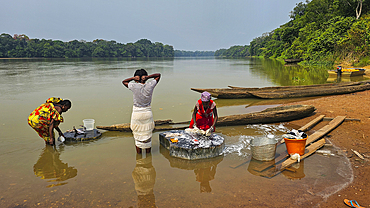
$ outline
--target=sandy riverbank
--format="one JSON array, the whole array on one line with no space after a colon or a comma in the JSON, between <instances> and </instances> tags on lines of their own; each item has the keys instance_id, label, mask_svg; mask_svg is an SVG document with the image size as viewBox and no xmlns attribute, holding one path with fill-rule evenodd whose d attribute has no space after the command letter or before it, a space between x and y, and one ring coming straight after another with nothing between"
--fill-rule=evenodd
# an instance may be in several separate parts
<instances>
[{"instance_id":1,"label":"sandy riverbank","mask_svg":"<svg viewBox=\"0 0 370 208\"><path fill-rule=\"evenodd\" d=\"M299 102L296 104L304 104L313 105L317 108L315 115L299 120L293 121L290 123L301 126L307 123L319 115L324 115L327 117L346 116L348 118L360 119L360 121L346 121L327 135L326 139L333 143L334 145L339 147L347 156L351 162L354 174L354 179L352 184L350 184L345 188L330 196L327 201L320 204L320 207L345 207L343 200L346 199L355 200L359 202L362 207L370 207L369 194L370 196L370 111L370 91L363 91L363 92L341 95L325 97L306 101ZM352 149L357 151L363 155L365 159L361 159L352 152ZM367 71L370 72L370 68L369 66Z\"/></svg>"}]
</instances>

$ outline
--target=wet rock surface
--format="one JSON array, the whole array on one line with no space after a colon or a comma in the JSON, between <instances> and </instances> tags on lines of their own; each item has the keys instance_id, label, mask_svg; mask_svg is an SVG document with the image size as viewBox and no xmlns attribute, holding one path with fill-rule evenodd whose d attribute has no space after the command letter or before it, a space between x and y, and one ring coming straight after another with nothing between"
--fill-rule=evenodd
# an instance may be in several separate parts
<instances>
[{"instance_id":1,"label":"wet rock surface","mask_svg":"<svg viewBox=\"0 0 370 208\"><path fill-rule=\"evenodd\" d=\"M225 147L224 138L219 135L213 133L209 136L205 136L197 134L186 133L185 131L181 130L171 130L159 134L160 144L164 147L169 150L169 155L175 157L189 160L193 160L211 158L221 155Z\"/></svg>"},{"instance_id":2,"label":"wet rock surface","mask_svg":"<svg viewBox=\"0 0 370 208\"><path fill-rule=\"evenodd\" d=\"M90 131L84 131L83 129L79 129L81 133L78 133L72 130L73 131L68 131L64 133L63 133L65 137L65 142L78 142L85 141L94 140L100 137L102 134L99 130L95 129L94 129Z\"/></svg>"}]
</instances>

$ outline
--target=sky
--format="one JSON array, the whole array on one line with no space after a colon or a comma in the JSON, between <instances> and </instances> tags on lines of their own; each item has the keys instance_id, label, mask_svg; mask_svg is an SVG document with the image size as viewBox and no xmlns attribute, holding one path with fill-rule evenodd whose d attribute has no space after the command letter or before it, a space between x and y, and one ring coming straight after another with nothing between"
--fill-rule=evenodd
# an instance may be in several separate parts
<instances>
[{"instance_id":1,"label":"sky","mask_svg":"<svg viewBox=\"0 0 370 208\"><path fill-rule=\"evenodd\" d=\"M135 42L141 39L147 39L153 42L158 42L173 46L175 50L197 51L215 51L222 48L226 49L236 45L248 45L253 39L273 30L290 21L289 14L298 3L304 0L83 0L18 0L16 1L2 1L0 9L0 33L12 34L24 34L31 38L59 40L64 41L79 40L92 41L96 39L111 40L126 44Z\"/></svg>"}]
</instances>

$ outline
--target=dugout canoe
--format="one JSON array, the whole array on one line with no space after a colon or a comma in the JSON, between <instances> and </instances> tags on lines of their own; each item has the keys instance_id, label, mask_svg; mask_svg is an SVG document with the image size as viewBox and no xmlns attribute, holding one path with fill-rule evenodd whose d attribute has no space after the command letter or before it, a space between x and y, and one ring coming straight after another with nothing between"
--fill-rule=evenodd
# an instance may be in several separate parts
<instances>
[{"instance_id":1,"label":"dugout canoe","mask_svg":"<svg viewBox=\"0 0 370 208\"><path fill-rule=\"evenodd\" d=\"M316 110L314 106L310 105L291 105L289 106L281 106L272 108L268 108L262 111L258 112L238 115L234 115L221 117L218 118L216 126L225 126L242 125L253 124L264 123L262 124L270 123L274 123L283 122L300 119L308 116L312 114Z\"/></svg>"},{"instance_id":2,"label":"dugout canoe","mask_svg":"<svg viewBox=\"0 0 370 208\"><path fill-rule=\"evenodd\" d=\"M256 93L261 92L266 92L270 93L272 92L277 93L281 93L285 91L294 91L299 92L303 89L313 89L317 88L319 89L326 88L324 89L330 88L343 87L347 86L360 85L362 82L349 82L347 83L335 83L323 84L311 85L289 86L279 86L271 87L255 88L251 88L239 87L227 86L230 88L210 88L206 89L198 88L191 88L191 90L201 93L205 91L209 92L211 95L213 97L221 99L233 99L254 98L261 98L258 96L256 96Z\"/></svg>"},{"instance_id":3,"label":"dugout canoe","mask_svg":"<svg viewBox=\"0 0 370 208\"><path fill-rule=\"evenodd\" d=\"M359 85L363 83L364 82L342 82L340 83L327 83L323 84L305 85L286 86L275 86L271 87L255 88L251 88L232 86L227 86L232 89L237 89L241 91L244 89L244 90L255 91L262 91L281 90L291 90L298 89L296 90L313 88L328 87L335 87L348 86Z\"/></svg>"},{"instance_id":4,"label":"dugout canoe","mask_svg":"<svg viewBox=\"0 0 370 208\"><path fill-rule=\"evenodd\" d=\"M297 63L303 61L303 59L301 58L299 59L285 59L283 60L287 63Z\"/></svg>"},{"instance_id":5,"label":"dugout canoe","mask_svg":"<svg viewBox=\"0 0 370 208\"><path fill-rule=\"evenodd\" d=\"M191 88L191 90L201 93L205 91L209 92L210 93L212 97L223 99L237 99L250 98L254 98L254 96L248 92L254 89L260 89L258 88L239 88L235 89L231 88L211 88L207 89L197 88Z\"/></svg>"},{"instance_id":6,"label":"dugout canoe","mask_svg":"<svg viewBox=\"0 0 370 208\"><path fill-rule=\"evenodd\" d=\"M289 106L281 106L272 108L268 108L262 111L258 112L250 113L246 114L234 115L219 117L216 126L229 126L242 125L262 123L273 123L284 122L303 118L312 114L316 110L314 106L310 105L291 105ZM175 123L170 120L155 120L156 126L154 131L159 131L176 130L188 128L190 122L183 122ZM130 124L126 123L127 124L119 124L108 126L96 126L96 128L105 130L116 131L123 131L130 132Z\"/></svg>"},{"instance_id":7,"label":"dugout canoe","mask_svg":"<svg viewBox=\"0 0 370 208\"><path fill-rule=\"evenodd\" d=\"M333 87L327 87L315 88L307 89L293 90L277 91L251 92L254 96L259 98L266 99L275 99L296 98L304 97L325 96L332 95L347 94L362 91L369 90L370 88L370 84L364 84L360 85L347 86Z\"/></svg>"}]
</instances>

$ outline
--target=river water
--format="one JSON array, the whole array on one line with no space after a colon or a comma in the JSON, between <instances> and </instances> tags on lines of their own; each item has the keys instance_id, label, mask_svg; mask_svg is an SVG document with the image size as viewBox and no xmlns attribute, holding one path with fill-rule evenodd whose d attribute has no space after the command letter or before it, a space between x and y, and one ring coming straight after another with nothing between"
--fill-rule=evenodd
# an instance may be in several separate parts
<instances>
[{"instance_id":1,"label":"river water","mask_svg":"<svg viewBox=\"0 0 370 208\"><path fill-rule=\"evenodd\" d=\"M64 131L83 124L82 120L88 118L95 119L97 125L109 125L129 122L132 109L132 93L121 84L122 80L133 75L136 69L144 68L150 73L161 73L162 77L154 92L152 104L154 119L171 119L175 122L188 121L191 117L191 111L200 95L189 88L222 88L228 85L250 87L319 84L329 82L325 68L307 69L296 66L285 66L279 62L271 60L249 59L178 58L174 59L147 59L143 60L117 59L59 60L48 59L0 60L0 207L147 207L223 207L242 206L277 207L314 206L345 186L352 180L352 172L347 160L341 155L327 156L315 154L294 167L294 171L287 171L270 178L271 172L256 172L253 168L259 165L259 161L251 160L249 142L253 138L269 134L280 136L294 128L298 128L287 123L263 125L249 125L217 128L217 133L225 137L226 148L224 155L213 159L197 161L188 161L170 157L168 151L161 147L158 140L159 131L153 134L152 154L143 160L136 155L132 134L121 132L104 132L102 138L90 142L58 145L54 148L45 145L43 141L27 123L27 116L49 97L59 97L72 100L72 108L64 115L65 122L59 126ZM257 111L295 100L262 101L254 99L216 100L219 116L247 113ZM284 144L277 147L277 153L285 153Z\"/></svg>"}]
</instances>

